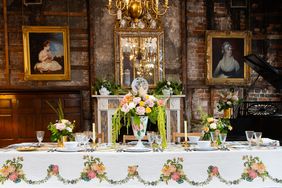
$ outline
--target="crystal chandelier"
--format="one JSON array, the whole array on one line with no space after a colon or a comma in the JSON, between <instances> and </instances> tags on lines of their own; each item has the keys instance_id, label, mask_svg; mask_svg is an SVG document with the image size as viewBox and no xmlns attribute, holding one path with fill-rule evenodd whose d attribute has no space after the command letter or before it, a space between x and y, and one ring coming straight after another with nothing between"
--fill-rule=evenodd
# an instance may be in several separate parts
<instances>
[{"instance_id":1,"label":"crystal chandelier","mask_svg":"<svg viewBox=\"0 0 282 188\"><path fill-rule=\"evenodd\" d=\"M143 17L146 15L154 16L156 18L160 17L158 16L163 16L167 11L169 7L168 4L168 0L108 0L108 3L107 8L110 15L118 16L117 17L118 20L122 19L123 15L129 17L136 23Z\"/></svg>"}]
</instances>

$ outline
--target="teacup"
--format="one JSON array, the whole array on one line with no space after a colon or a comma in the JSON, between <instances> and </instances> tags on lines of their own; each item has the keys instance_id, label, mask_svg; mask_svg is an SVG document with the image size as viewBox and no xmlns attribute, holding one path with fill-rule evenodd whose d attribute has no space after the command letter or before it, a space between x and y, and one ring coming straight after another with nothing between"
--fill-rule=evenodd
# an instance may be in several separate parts
<instances>
[{"instance_id":1,"label":"teacup","mask_svg":"<svg viewBox=\"0 0 282 188\"><path fill-rule=\"evenodd\" d=\"M188 136L189 141L192 143L197 143L199 141L200 137L201 136Z\"/></svg>"},{"instance_id":2,"label":"teacup","mask_svg":"<svg viewBox=\"0 0 282 188\"><path fill-rule=\"evenodd\" d=\"M210 148L211 146L211 142L209 141L197 141L197 144L199 148Z\"/></svg>"},{"instance_id":3,"label":"teacup","mask_svg":"<svg viewBox=\"0 0 282 188\"><path fill-rule=\"evenodd\" d=\"M64 142L64 148L67 148L65 149L71 150L77 148L78 144L79 143L74 141L70 141L68 142Z\"/></svg>"}]
</instances>

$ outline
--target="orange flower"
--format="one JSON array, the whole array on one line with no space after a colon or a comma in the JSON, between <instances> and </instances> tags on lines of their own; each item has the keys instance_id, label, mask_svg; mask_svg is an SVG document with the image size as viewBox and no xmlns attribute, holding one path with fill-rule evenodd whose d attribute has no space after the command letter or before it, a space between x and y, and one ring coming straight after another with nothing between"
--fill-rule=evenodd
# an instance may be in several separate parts
<instances>
[{"instance_id":1,"label":"orange flower","mask_svg":"<svg viewBox=\"0 0 282 188\"><path fill-rule=\"evenodd\" d=\"M209 130L209 128L208 127L204 127L203 130L204 132L208 132Z\"/></svg>"},{"instance_id":2,"label":"orange flower","mask_svg":"<svg viewBox=\"0 0 282 188\"><path fill-rule=\"evenodd\" d=\"M161 170L164 176L170 176L171 173L170 170L169 166L164 166L162 170Z\"/></svg>"}]
</instances>

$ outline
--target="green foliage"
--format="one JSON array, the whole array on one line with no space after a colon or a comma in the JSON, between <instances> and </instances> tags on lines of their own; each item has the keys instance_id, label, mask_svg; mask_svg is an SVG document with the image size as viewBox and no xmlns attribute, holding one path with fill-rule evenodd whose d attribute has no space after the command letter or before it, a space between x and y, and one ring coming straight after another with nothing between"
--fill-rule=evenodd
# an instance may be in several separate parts
<instances>
[{"instance_id":1,"label":"green foliage","mask_svg":"<svg viewBox=\"0 0 282 188\"><path fill-rule=\"evenodd\" d=\"M97 94L100 94L99 91L102 87L105 87L110 93L110 95L115 95L126 94L126 92L123 88L122 89L120 85L115 83L115 82L104 79L96 79L95 83L92 87L92 91L97 92Z\"/></svg>"},{"instance_id":2,"label":"green foliage","mask_svg":"<svg viewBox=\"0 0 282 188\"><path fill-rule=\"evenodd\" d=\"M169 89L171 92L171 94L178 95L180 95L182 92L183 88L182 84L176 81L170 81L165 80L158 82L154 91L154 94L157 95L163 95L162 90L165 89Z\"/></svg>"},{"instance_id":3,"label":"green foliage","mask_svg":"<svg viewBox=\"0 0 282 188\"><path fill-rule=\"evenodd\" d=\"M59 99L58 102L57 107L55 107L48 101L46 101L46 102L58 116L59 120L64 119L64 112L63 111L61 99Z\"/></svg>"}]
</instances>

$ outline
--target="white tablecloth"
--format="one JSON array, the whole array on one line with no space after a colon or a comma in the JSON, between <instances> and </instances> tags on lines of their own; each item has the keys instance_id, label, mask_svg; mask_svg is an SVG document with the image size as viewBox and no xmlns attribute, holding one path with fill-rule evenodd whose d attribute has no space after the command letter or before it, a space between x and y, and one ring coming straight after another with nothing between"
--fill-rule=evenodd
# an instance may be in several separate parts
<instances>
[{"instance_id":1,"label":"white tablecloth","mask_svg":"<svg viewBox=\"0 0 282 188\"><path fill-rule=\"evenodd\" d=\"M103 152L52 152L42 151L34 152L0 151L0 183L2 173L2 184L0 184L0 188L23 188L27 187L42 188L55 188L59 187L74 188L113 187L117 188L154 187L160 188L169 187L185 187L222 188L226 187L243 188L274 188L282 187L282 149L274 150L245 150L223 151L176 151L136 153L118 152L113 151ZM181 181L177 175L165 182L160 180L161 174L165 172L164 167L168 160L173 160L173 158L183 160L177 162L179 168L183 167L183 171L182 175L186 175L186 180ZM87 161L83 156L91 156L96 159L99 159L96 164L103 164L104 169L100 166L100 173L105 176L101 181L97 178L98 172L88 174L92 179L90 181L80 178ZM19 182L15 183L18 174L10 175L7 180L3 180L3 173L7 175L7 170L3 165L8 164L5 162L21 156L23 160L15 164L22 164L22 172L26 177ZM251 157L258 157L252 165L252 172L248 171L244 164ZM134 166L138 165L137 171L138 175L132 171L128 177L128 166ZM254 180L250 181L245 180L242 176L244 172L248 174L250 173ZM265 173L261 176L266 179L264 180L260 177L254 177L259 176L258 169ZM170 167L166 172L175 172L175 168ZM48 168L54 173L49 173L50 177L48 180ZM209 167L214 174L208 173ZM268 176L263 170L265 166ZM230 183L237 183L237 185L230 185ZM243 160L243 156L249 157ZM151 182L154 185L146 185ZM33 184L41 180L38 184ZM211 181L207 180L210 176ZM55 170L58 166L58 171ZM218 176L217 169L220 176ZM178 184L175 180L178 180Z\"/></svg>"}]
</instances>

